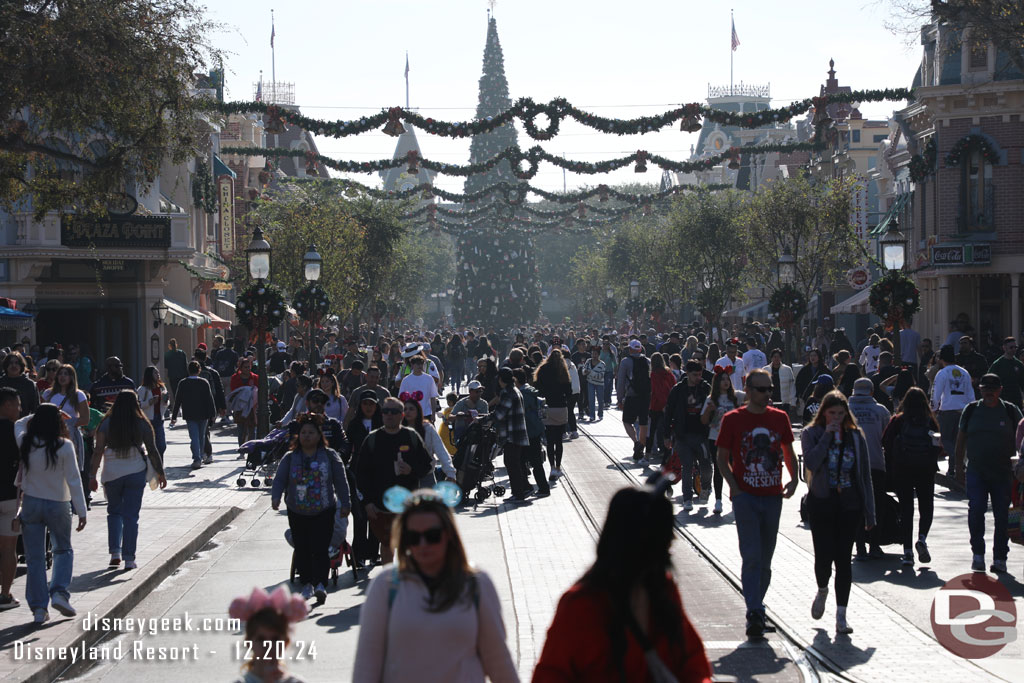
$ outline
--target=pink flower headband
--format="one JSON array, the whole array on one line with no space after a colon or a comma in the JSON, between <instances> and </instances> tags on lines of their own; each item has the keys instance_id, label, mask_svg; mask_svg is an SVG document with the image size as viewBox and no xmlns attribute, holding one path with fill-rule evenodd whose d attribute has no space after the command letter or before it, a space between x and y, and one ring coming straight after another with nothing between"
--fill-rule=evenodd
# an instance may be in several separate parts
<instances>
[{"instance_id":1,"label":"pink flower headband","mask_svg":"<svg viewBox=\"0 0 1024 683\"><path fill-rule=\"evenodd\" d=\"M307 616L308 608L306 601L298 594L292 594L286 586L279 586L274 592L269 594L262 587L255 587L248 597L237 597L232 601L228 611L230 617L243 621L247 621L255 614L265 608L270 608L282 614L290 624L303 620Z\"/></svg>"}]
</instances>

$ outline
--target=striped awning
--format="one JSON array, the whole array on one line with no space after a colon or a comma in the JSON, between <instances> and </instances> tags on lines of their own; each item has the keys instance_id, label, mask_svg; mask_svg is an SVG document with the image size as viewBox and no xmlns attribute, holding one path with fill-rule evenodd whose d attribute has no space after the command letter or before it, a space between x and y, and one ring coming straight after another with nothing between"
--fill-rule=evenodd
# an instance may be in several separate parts
<instances>
[{"instance_id":1,"label":"striped awning","mask_svg":"<svg viewBox=\"0 0 1024 683\"><path fill-rule=\"evenodd\" d=\"M165 298L161 300L168 310L163 324L181 326L191 328L196 328L208 322L207 318L204 314L197 310L191 309L183 305Z\"/></svg>"}]
</instances>

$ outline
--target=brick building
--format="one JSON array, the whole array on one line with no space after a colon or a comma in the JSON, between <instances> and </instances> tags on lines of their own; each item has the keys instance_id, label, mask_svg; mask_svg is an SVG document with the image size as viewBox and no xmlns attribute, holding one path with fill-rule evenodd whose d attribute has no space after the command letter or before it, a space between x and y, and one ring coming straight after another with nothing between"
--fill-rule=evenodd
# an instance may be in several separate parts
<instances>
[{"instance_id":1,"label":"brick building","mask_svg":"<svg viewBox=\"0 0 1024 683\"><path fill-rule=\"evenodd\" d=\"M911 182L903 186L907 191L890 197L891 215L901 215L901 226L908 241L907 268L918 269L914 276L921 292L923 310L913 325L924 335L941 344L955 319L966 317L981 346L1008 335L1018 335L1022 332L1021 278L1024 260L1024 78L1008 57L986 41L973 40L969 32L935 22L921 28L922 62L913 82L917 101L894 115L909 152L894 159L898 178L905 173Z\"/></svg>"}]
</instances>

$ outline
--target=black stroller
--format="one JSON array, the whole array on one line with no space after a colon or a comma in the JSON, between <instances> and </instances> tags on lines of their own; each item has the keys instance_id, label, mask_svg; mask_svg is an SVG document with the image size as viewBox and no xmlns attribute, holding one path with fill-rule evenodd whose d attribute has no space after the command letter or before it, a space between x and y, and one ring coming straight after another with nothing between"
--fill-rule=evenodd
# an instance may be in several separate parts
<instances>
[{"instance_id":1,"label":"black stroller","mask_svg":"<svg viewBox=\"0 0 1024 683\"><path fill-rule=\"evenodd\" d=\"M478 503L482 502L492 495L499 497L504 496L505 488L495 483L493 461L498 449L496 432L488 419L484 417L473 421L466 430L459 441L453 464L457 472L456 481L463 492L463 500L467 501L472 497Z\"/></svg>"},{"instance_id":2,"label":"black stroller","mask_svg":"<svg viewBox=\"0 0 1024 683\"><path fill-rule=\"evenodd\" d=\"M281 427L270 431L264 439L258 439L246 442L238 449L240 453L246 456L245 468L236 481L237 486L245 488L247 472L251 472L251 478L249 482L252 487L257 488L262 484L268 487L272 485L278 464L288 450L290 439L290 435L287 427Z\"/></svg>"}]
</instances>

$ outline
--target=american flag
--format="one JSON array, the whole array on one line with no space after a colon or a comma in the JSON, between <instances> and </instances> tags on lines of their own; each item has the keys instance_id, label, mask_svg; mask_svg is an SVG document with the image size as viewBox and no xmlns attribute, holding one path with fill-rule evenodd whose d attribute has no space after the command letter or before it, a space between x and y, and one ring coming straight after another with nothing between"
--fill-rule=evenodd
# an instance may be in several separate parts
<instances>
[{"instance_id":1,"label":"american flag","mask_svg":"<svg viewBox=\"0 0 1024 683\"><path fill-rule=\"evenodd\" d=\"M740 44L737 32L736 32L734 20L732 20L731 45L732 51L735 51Z\"/></svg>"},{"instance_id":2,"label":"american flag","mask_svg":"<svg viewBox=\"0 0 1024 683\"><path fill-rule=\"evenodd\" d=\"M255 96L255 101L260 102L262 101L262 77L258 84L257 90Z\"/></svg>"}]
</instances>

